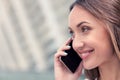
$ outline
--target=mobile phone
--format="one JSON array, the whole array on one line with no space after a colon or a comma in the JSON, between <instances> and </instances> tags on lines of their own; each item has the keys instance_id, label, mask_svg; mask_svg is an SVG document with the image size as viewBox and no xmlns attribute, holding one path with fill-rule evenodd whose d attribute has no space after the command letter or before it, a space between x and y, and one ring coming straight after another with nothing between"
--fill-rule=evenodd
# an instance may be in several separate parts
<instances>
[{"instance_id":1,"label":"mobile phone","mask_svg":"<svg viewBox=\"0 0 120 80\"><path fill-rule=\"evenodd\" d=\"M73 73L75 72L79 65L82 60L79 55L75 52L72 46L72 40L69 45L72 47L68 50L65 50L65 51L67 54L67 56L61 56L61 60L64 65Z\"/></svg>"}]
</instances>

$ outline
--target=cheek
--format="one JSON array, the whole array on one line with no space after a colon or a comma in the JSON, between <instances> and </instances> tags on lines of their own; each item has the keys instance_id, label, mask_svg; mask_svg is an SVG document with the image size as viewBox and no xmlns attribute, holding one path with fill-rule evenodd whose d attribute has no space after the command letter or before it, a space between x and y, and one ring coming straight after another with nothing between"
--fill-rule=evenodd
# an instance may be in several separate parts
<instances>
[{"instance_id":1,"label":"cheek","mask_svg":"<svg viewBox=\"0 0 120 80\"><path fill-rule=\"evenodd\" d=\"M93 54L85 61L83 61L84 68L89 70L97 67L101 65L111 61L111 60L114 55L113 53L108 50L108 51L101 48L102 49L97 50L96 48L96 51L93 53L95 54ZM102 51L101 52L101 50L102 50Z\"/></svg>"},{"instance_id":2,"label":"cheek","mask_svg":"<svg viewBox=\"0 0 120 80\"><path fill-rule=\"evenodd\" d=\"M96 39L95 52L96 56L100 61L104 62L109 60L113 57L114 53L114 49L111 41L109 37L107 36L109 35L105 35L101 37L99 37Z\"/></svg>"},{"instance_id":3,"label":"cheek","mask_svg":"<svg viewBox=\"0 0 120 80\"><path fill-rule=\"evenodd\" d=\"M108 35L104 35L96 40L100 41L98 43L98 47L97 45L95 46L99 48L97 48L99 55L101 54L102 57L102 55L108 59L107 57L109 57L113 55L114 51L113 45Z\"/></svg>"},{"instance_id":4,"label":"cheek","mask_svg":"<svg viewBox=\"0 0 120 80\"><path fill-rule=\"evenodd\" d=\"M112 45L108 42L108 43L105 44L107 45L104 45L105 43L102 45L101 46L96 53L96 55L97 53L99 57L100 55L100 59L101 58L103 62L108 61L114 56L114 50Z\"/></svg>"},{"instance_id":5,"label":"cheek","mask_svg":"<svg viewBox=\"0 0 120 80\"><path fill-rule=\"evenodd\" d=\"M113 48L113 45L112 42L108 33L107 33L107 31L103 29L100 32L102 32L98 34L97 33L96 34L94 33L93 37L93 36L91 41L93 41L94 48L99 51L97 51L99 53L100 52L100 54L103 54L103 55L106 54L107 55L108 54L114 53L114 50L113 50L114 48ZM103 53L105 53L103 54Z\"/></svg>"},{"instance_id":6,"label":"cheek","mask_svg":"<svg viewBox=\"0 0 120 80\"><path fill-rule=\"evenodd\" d=\"M94 37L89 38L89 40L88 44L92 46L90 47L93 47L95 50L94 54L93 54L88 58L90 59L86 61L85 60L83 64L86 69L92 69L96 67L101 65L102 64L108 62L106 61L110 61L110 60L114 55L114 50L111 40L107 37L109 36L105 36L99 37L101 36L96 36L96 39L95 37L93 38Z\"/></svg>"}]
</instances>

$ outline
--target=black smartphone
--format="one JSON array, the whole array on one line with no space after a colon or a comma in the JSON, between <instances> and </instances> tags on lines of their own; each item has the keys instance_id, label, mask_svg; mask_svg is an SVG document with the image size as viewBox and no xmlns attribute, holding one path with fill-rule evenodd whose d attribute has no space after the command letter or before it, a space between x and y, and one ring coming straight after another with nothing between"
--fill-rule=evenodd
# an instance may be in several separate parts
<instances>
[{"instance_id":1,"label":"black smartphone","mask_svg":"<svg viewBox=\"0 0 120 80\"><path fill-rule=\"evenodd\" d=\"M67 56L61 56L61 60L66 67L73 73L75 72L79 65L82 60L79 55L75 52L72 46L72 40L69 45L72 47L68 50L65 50L66 53L68 53Z\"/></svg>"}]
</instances>

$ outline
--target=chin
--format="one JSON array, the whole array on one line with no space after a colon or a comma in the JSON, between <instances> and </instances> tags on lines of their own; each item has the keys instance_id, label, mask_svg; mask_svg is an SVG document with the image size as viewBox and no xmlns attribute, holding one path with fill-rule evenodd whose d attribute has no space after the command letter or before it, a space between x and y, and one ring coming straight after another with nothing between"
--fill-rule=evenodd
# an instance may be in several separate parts
<instances>
[{"instance_id":1,"label":"chin","mask_svg":"<svg viewBox=\"0 0 120 80\"><path fill-rule=\"evenodd\" d=\"M98 66L92 65L83 65L84 67L84 69L89 70L96 68Z\"/></svg>"},{"instance_id":2,"label":"chin","mask_svg":"<svg viewBox=\"0 0 120 80\"><path fill-rule=\"evenodd\" d=\"M89 70L93 69L94 68L88 67L84 67L84 69Z\"/></svg>"}]
</instances>

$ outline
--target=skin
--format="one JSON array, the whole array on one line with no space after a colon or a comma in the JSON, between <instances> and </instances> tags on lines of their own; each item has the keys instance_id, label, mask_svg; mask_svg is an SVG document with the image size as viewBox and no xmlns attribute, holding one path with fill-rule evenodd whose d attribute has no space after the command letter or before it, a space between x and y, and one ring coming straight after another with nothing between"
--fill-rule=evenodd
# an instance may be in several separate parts
<instances>
[{"instance_id":1,"label":"skin","mask_svg":"<svg viewBox=\"0 0 120 80\"><path fill-rule=\"evenodd\" d=\"M65 50L69 49L68 45L71 40L70 38L60 49L59 48L55 56L55 79L58 80L77 80L81 74L82 69L83 67L86 69L92 69L96 67L99 67L100 75L101 75L100 80L115 80L120 79L120 73L119 69L120 65L119 59L115 56L114 49L112 43L110 39L109 33L107 31L105 23L104 23L100 20L99 20L84 9L81 7L77 5L75 5L71 12L69 16L69 28L71 35L72 33L73 47L74 49L83 60L78 69L74 74L67 70L64 65L60 62L59 57L61 56L65 56L64 51ZM115 65L117 66L114 66Z\"/></svg>"}]
</instances>

